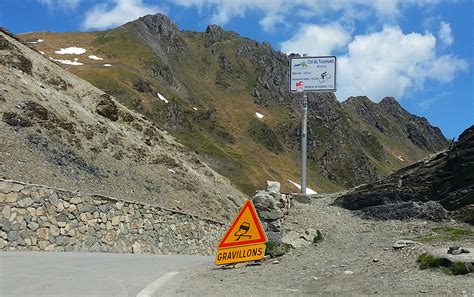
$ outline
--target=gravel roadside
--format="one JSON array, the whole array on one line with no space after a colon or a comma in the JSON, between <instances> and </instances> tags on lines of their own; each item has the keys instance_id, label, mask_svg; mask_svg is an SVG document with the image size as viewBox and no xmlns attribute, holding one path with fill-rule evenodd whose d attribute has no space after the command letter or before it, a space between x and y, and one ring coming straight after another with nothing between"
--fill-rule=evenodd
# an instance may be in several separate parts
<instances>
[{"instance_id":1,"label":"gravel roadside","mask_svg":"<svg viewBox=\"0 0 474 297\"><path fill-rule=\"evenodd\" d=\"M289 296L312 295L377 295L474 296L474 274L455 276L447 275L439 270L420 270L416 262L417 257L428 247L421 244L395 251L392 246L395 241L429 235L434 227L447 226L460 226L454 222L439 223L420 221L381 221L365 220L344 209L331 205L336 195L320 195L308 205L295 202L285 220L284 227L289 230L303 230L310 228L322 230L324 240L320 243L292 250L274 264L274 260L265 261L259 266L249 266L237 269L222 270L214 267L198 267L174 280L173 291L167 291L167 297L172 293L177 296ZM467 245L472 246L472 238L459 241L429 243L434 246ZM474 230L471 226L462 225L462 227Z\"/></svg>"}]
</instances>

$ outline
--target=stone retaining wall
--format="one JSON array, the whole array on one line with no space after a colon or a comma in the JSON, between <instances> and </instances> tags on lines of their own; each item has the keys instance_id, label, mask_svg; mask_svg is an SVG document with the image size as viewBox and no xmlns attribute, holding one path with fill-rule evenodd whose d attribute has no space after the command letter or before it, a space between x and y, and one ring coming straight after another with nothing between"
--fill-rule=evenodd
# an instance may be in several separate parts
<instances>
[{"instance_id":1,"label":"stone retaining wall","mask_svg":"<svg viewBox=\"0 0 474 297\"><path fill-rule=\"evenodd\" d=\"M189 254L210 255L214 253L218 242L225 230L223 223L189 214L142 203L127 201L96 195L89 195L53 188L0 179L0 250L64 251L132 253L179 254Z\"/></svg>"}]
</instances>

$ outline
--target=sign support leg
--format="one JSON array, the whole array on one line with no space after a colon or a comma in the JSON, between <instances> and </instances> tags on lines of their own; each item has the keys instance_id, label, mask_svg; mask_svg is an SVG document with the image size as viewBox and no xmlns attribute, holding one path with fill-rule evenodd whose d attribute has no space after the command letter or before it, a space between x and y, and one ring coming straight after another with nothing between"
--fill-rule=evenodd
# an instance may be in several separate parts
<instances>
[{"instance_id":1,"label":"sign support leg","mask_svg":"<svg viewBox=\"0 0 474 297\"><path fill-rule=\"evenodd\" d=\"M301 142L301 193L306 194L306 190L307 158L307 97L306 93L303 93L303 100L302 104L303 110L302 127Z\"/></svg>"}]
</instances>

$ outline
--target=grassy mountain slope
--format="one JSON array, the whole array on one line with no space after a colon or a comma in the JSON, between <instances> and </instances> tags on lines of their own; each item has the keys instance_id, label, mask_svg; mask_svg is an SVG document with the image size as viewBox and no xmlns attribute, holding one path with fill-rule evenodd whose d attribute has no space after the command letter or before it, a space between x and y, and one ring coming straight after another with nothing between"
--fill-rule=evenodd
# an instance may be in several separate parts
<instances>
[{"instance_id":1,"label":"grassy mountain slope","mask_svg":"<svg viewBox=\"0 0 474 297\"><path fill-rule=\"evenodd\" d=\"M282 182L284 191L296 191L287 179L299 181L300 108L297 95L288 94L288 57L272 49L270 45L259 43L212 25L204 32L181 31L165 15L146 16L116 29L100 32L76 33L32 33L21 36L22 39L41 38L44 42L32 46L55 59L78 58L85 66L63 66L116 98L126 106L137 111L178 138L182 143L199 154L200 159L228 178L242 190L248 193L261 186L265 178ZM403 110L399 105L385 108L385 103L367 105L367 112L358 110L359 97L340 104L332 94L310 94L308 137L309 178L308 186L318 191L333 191L374 180L448 145L440 131ZM77 46L87 49L86 55L55 55L55 49ZM379 116L388 130L383 132L373 119L363 116L374 112ZM104 61L94 61L87 58L90 53L103 57ZM166 103L157 97L158 91L170 102ZM256 118L256 111L264 115L262 119ZM104 67L103 63L111 63L113 67Z\"/></svg>"}]
</instances>

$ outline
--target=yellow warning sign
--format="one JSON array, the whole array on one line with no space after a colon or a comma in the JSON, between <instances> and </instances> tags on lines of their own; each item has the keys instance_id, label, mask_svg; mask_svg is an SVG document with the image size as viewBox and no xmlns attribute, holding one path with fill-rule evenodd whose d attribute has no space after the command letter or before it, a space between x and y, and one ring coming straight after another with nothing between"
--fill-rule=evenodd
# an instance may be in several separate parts
<instances>
[{"instance_id":1,"label":"yellow warning sign","mask_svg":"<svg viewBox=\"0 0 474 297\"><path fill-rule=\"evenodd\" d=\"M265 253L265 244L257 244L255 245L245 246L229 248L225 249L219 249L216 256L216 264L219 265L248 261L259 260L263 258Z\"/></svg>"},{"instance_id":2,"label":"yellow warning sign","mask_svg":"<svg viewBox=\"0 0 474 297\"><path fill-rule=\"evenodd\" d=\"M259 219L252 202L249 200L247 200L237 216L219 244L218 249L246 245L261 243L265 243L267 240Z\"/></svg>"},{"instance_id":3,"label":"yellow warning sign","mask_svg":"<svg viewBox=\"0 0 474 297\"><path fill-rule=\"evenodd\" d=\"M264 244L267 240L259 219L252 202L247 200L220 242L218 246L218 252L216 256L216 265L263 259L264 255Z\"/></svg>"}]
</instances>

